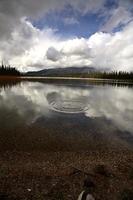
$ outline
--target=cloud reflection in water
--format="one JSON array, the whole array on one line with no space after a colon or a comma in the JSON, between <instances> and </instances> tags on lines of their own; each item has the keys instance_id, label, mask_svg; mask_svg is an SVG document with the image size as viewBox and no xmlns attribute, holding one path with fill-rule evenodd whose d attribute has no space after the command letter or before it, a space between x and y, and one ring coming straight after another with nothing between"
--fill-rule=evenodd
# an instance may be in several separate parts
<instances>
[{"instance_id":1,"label":"cloud reflection in water","mask_svg":"<svg viewBox=\"0 0 133 200\"><path fill-rule=\"evenodd\" d=\"M81 137L84 141L83 144L90 145L87 139L92 140L92 146L94 145L94 141L100 142L105 141L108 147L112 141L113 145L116 141L121 141L133 144L133 125L132 121L133 117L133 88L123 87L102 86L82 85L59 85L34 82L25 82L20 85L0 91L0 110L1 114L0 119L1 128L3 128L9 132L8 127L13 130L17 129L22 123L22 127L31 127L32 132L36 135L43 134L40 137L44 138L44 131L48 134L46 138L50 138L53 142L52 136L59 139L62 138L62 143L68 141L69 146L71 140L75 143L75 138L74 134L76 134L76 141L79 145L81 142ZM6 121L8 117L8 126L2 121ZM17 125L16 122L16 117L13 116L17 116ZM77 142L77 137L80 140ZM11 119L7 116L10 115ZM33 131L37 129L37 132ZM27 137L27 133L25 137Z\"/></svg>"},{"instance_id":2,"label":"cloud reflection in water","mask_svg":"<svg viewBox=\"0 0 133 200\"><path fill-rule=\"evenodd\" d=\"M83 113L88 109L87 104L87 97L81 96L77 96L73 98L71 98L67 97L67 98L56 92L52 92L47 95L47 99L50 106L54 111L66 113Z\"/></svg>"}]
</instances>

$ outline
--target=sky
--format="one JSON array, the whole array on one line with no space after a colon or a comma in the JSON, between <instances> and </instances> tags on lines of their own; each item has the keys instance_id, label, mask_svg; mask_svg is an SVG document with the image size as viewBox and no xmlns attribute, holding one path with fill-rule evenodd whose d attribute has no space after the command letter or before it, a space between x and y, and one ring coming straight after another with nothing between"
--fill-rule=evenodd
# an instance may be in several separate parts
<instances>
[{"instance_id":1,"label":"sky","mask_svg":"<svg viewBox=\"0 0 133 200\"><path fill-rule=\"evenodd\" d=\"M51 68L57 68L70 67L74 66L79 67L93 67L99 69L117 70L128 71L133 71L133 0L36 0L0 0L0 61L15 67L22 71L30 71Z\"/></svg>"}]
</instances>

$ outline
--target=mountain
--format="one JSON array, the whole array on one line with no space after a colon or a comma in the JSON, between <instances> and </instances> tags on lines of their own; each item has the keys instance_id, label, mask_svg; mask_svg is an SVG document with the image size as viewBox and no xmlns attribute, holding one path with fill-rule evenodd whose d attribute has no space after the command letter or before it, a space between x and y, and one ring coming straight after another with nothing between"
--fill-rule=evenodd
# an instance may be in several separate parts
<instances>
[{"instance_id":1,"label":"mountain","mask_svg":"<svg viewBox=\"0 0 133 200\"><path fill-rule=\"evenodd\" d=\"M24 75L29 76L67 76L82 74L86 74L92 72L93 72L96 70L92 67L68 67L66 68L57 68L45 69L38 71L34 71L28 72Z\"/></svg>"}]
</instances>

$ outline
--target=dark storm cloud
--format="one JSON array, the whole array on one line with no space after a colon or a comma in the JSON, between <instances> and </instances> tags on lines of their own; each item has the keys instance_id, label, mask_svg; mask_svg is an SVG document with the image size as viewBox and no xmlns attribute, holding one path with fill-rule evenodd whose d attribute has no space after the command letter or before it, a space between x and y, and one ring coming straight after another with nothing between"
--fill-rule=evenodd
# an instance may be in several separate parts
<instances>
[{"instance_id":1,"label":"dark storm cloud","mask_svg":"<svg viewBox=\"0 0 133 200\"><path fill-rule=\"evenodd\" d=\"M55 62L59 60L60 59L62 55L61 52L60 52L53 47L52 47L48 48L48 49L46 53L47 59L48 59Z\"/></svg>"},{"instance_id":2,"label":"dark storm cloud","mask_svg":"<svg viewBox=\"0 0 133 200\"><path fill-rule=\"evenodd\" d=\"M35 19L39 17L40 17L51 9L60 8L64 3L64 1L58 0L59 1L47 0L36 0L38 1L32 0L0 0L0 37L5 37L9 38L9 36L11 36L12 31L18 27L20 23L20 19L24 17L29 18Z\"/></svg>"}]
</instances>

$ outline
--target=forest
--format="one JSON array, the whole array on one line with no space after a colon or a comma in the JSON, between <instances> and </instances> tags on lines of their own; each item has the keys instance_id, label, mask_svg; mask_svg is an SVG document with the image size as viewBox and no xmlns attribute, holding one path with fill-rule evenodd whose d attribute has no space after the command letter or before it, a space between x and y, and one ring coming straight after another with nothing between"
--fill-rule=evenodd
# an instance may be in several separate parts
<instances>
[{"instance_id":1,"label":"forest","mask_svg":"<svg viewBox=\"0 0 133 200\"><path fill-rule=\"evenodd\" d=\"M133 72L116 71L107 72L103 71L105 72L97 71L92 71L94 72L90 72L86 73L86 72L81 73L83 72L77 73L60 73L58 76L58 73L53 73L49 74L48 76L51 77L65 77L80 78L87 78L102 79L107 79L122 80L132 80L133 82ZM48 75L42 75L40 74L39 76L43 77L44 76L44 77ZM33 76L37 76L35 73Z\"/></svg>"},{"instance_id":2,"label":"forest","mask_svg":"<svg viewBox=\"0 0 133 200\"><path fill-rule=\"evenodd\" d=\"M0 76L20 76L21 74L15 67L11 67L9 64L9 66L5 65L2 63L0 67Z\"/></svg>"},{"instance_id":3,"label":"forest","mask_svg":"<svg viewBox=\"0 0 133 200\"><path fill-rule=\"evenodd\" d=\"M93 78L108 79L113 79L128 80L133 80L133 72L128 72L120 71L116 72L118 71L106 72L100 72L94 71L96 72L91 72L87 74L81 74L81 77L86 78Z\"/></svg>"},{"instance_id":4,"label":"forest","mask_svg":"<svg viewBox=\"0 0 133 200\"><path fill-rule=\"evenodd\" d=\"M67 77L88 78L105 79L123 80L129 80L133 81L133 72L118 71L106 72L96 71L92 71L87 73L86 72L74 73L59 73L61 74L56 73L52 73L47 76L51 77ZM0 76L30 76L37 77L38 75L36 74L32 75L28 75L28 73L23 73L18 70L14 67L9 66L2 63L0 67ZM43 77L44 75L44 77L48 75L43 74L42 76L41 74L38 76Z\"/></svg>"}]
</instances>

